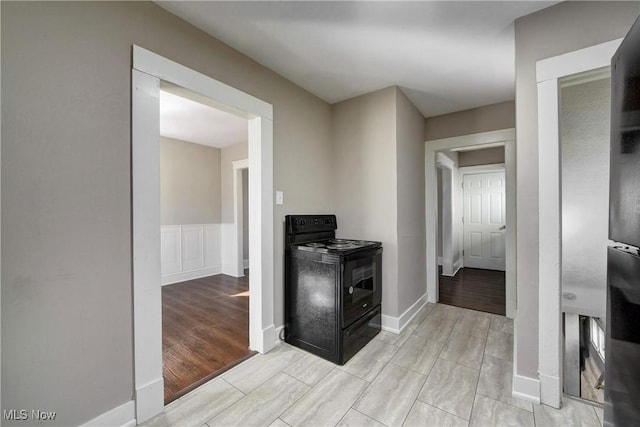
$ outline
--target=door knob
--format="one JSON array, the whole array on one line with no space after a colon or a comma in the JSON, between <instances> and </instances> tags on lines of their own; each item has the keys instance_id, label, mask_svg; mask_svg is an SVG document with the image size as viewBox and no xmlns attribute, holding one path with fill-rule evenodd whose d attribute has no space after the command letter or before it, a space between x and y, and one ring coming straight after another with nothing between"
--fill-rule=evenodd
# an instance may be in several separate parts
<instances>
[{"instance_id":1,"label":"door knob","mask_svg":"<svg viewBox=\"0 0 640 427\"><path fill-rule=\"evenodd\" d=\"M500 227L499 230L503 230L506 229L506 226L504 225Z\"/></svg>"}]
</instances>

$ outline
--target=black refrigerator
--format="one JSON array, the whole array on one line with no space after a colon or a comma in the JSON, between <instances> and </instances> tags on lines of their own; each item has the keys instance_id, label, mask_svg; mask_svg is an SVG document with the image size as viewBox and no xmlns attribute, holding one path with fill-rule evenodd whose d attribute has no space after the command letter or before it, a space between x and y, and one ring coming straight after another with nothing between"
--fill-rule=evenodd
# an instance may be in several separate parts
<instances>
[{"instance_id":1,"label":"black refrigerator","mask_svg":"<svg viewBox=\"0 0 640 427\"><path fill-rule=\"evenodd\" d=\"M640 18L632 27L613 57L611 66L612 88L610 174L610 193L609 236L607 282L607 308L605 354L605 405L604 426L625 426L640 425L640 201Z\"/></svg>"}]
</instances>

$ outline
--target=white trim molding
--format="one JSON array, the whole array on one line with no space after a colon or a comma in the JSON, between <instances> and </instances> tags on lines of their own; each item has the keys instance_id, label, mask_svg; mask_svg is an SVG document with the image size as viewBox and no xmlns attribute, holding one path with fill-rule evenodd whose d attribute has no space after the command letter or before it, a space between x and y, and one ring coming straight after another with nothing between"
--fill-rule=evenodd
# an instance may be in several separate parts
<instances>
[{"instance_id":1,"label":"white trim molding","mask_svg":"<svg viewBox=\"0 0 640 427\"><path fill-rule=\"evenodd\" d=\"M436 153L436 165L441 171L441 185L442 219L438 218L438 225L442 224L442 229L437 231L441 232L442 249L442 274L445 276L454 276L454 258L458 258L454 252L454 187L454 172L455 162L442 152Z\"/></svg>"},{"instance_id":2,"label":"white trim molding","mask_svg":"<svg viewBox=\"0 0 640 427\"><path fill-rule=\"evenodd\" d=\"M512 396L519 398L535 403L540 404L540 381L537 379L519 375L513 375L513 381Z\"/></svg>"},{"instance_id":3,"label":"white trim molding","mask_svg":"<svg viewBox=\"0 0 640 427\"><path fill-rule=\"evenodd\" d=\"M136 420L143 423L164 409L163 396L146 392L148 385L159 382L158 389L163 390L162 361L161 297L160 234L160 195L159 140L158 136L159 122L159 79L132 69L132 165L133 254L134 352L134 380L136 407Z\"/></svg>"},{"instance_id":4,"label":"white trim molding","mask_svg":"<svg viewBox=\"0 0 640 427\"><path fill-rule=\"evenodd\" d=\"M104 413L81 425L81 427L111 427L115 426L128 427L132 427L136 425L135 412L135 401L131 400Z\"/></svg>"},{"instance_id":5,"label":"white trim molding","mask_svg":"<svg viewBox=\"0 0 640 427\"><path fill-rule=\"evenodd\" d=\"M424 308L427 303L427 295L425 293L410 307L398 317L394 317L382 314L381 319L381 326L382 330L397 334L401 333L416 315Z\"/></svg>"},{"instance_id":6,"label":"white trim molding","mask_svg":"<svg viewBox=\"0 0 640 427\"><path fill-rule=\"evenodd\" d=\"M243 254L244 244L243 213L244 212L243 203L244 198L243 191L243 170L249 169L249 159L244 159L232 162L233 174L233 189L234 205L233 203L234 220L231 226L231 238L225 242L224 247L229 249L229 252L232 256L229 261L228 272L226 273L237 277L244 277L244 271Z\"/></svg>"},{"instance_id":7,"label":"white trim molding","mask_svg":"<svg viewBox=\"0 0 640 427\"><path fill-rule=\"evenodd\" d=\"M138 386L137 383L134 397L136 405L136 419L139 424L162 412L164 408L164 381L162 377L151 382ZM159 405L161 401L163 405Z\"/></svg>"},{"instance_id":8,"label":"white trim molding","mask_svg":"<svg viewBox=\"0 0 640 427\"><path fill-rule=\"evenodd\" d=\"M273 105L138 46L133 45L132 86L132 152L133 298L134 381L137 423L141 423L163 411L161 281L159 128L159 99L160 81L186 89L219 108L248 120L248 163L252 172L249 176L249 198L251 206L249 222L250 234L249 239L252 273L249 281L250 299L249 322L249 347L263 354L274 347L274 254L273 157ZM237 264L242 265L241 256Z\"/></svg>"},{"instance_id":9,"label":"white trim molding","mask_svg":"<svg viewBox=\"0 0 640 427\"><path fill-rule=\"evenodd\" d=\"M163 276L161 285L164 286L183 282L196 279L222 274L222 267L220 265L212 267L206 267L194 270Z\"/></svg>"},{"instance_id":10,"label":"white trim molding","mask_svg":"<svg viewBox=\"0 0 640 427\"><path fill-rule=\"evenodd\" d=\"M232 167L234 170L241 169L248 169L249 165L249 163L248 159L241 159L243 160L233 161L232 163Z\"/></svg>"},{"instance_id":11,"label":"white trim molding","mask_svg":"<svg viewBox=\"0 0 640 427\"><path fill-rule=\"evenodd\" d=\"M516 234L515 225L516 221L515 198L516 185L515 164L515 128L507 129L435 140L425 141L425 165L426 221L427 245L426 249L427 289L428 301L434 303L438 301L438 292L437 240L436 235L438 223L437 215L436 160L436 154L441 151L470 147L480 149L487 145L492 146L505 145L505 164L507 211L506 216L507 223L506 244L506 316L512 319L515 315L516 305L516 277L515 273L516 251ZM462 265L454 263L454 272Z\"/></svg>"},{"instance_id":12,"label":"white trim molding","mask_svg":"<svg viewBox=\"0 0 640 427\"><path fill-rule=\"evenodd\" d=\"M273 120L273 109L272 105L244 92L196 71L177 63L139 46L133 44L133 69L137 70L186 89L191 90L209 99L208 104L217 104L215 107L242 117L249 118L261 117L266 119Z\"/></svg>"},{"instance_id":13,"label":"white trim molding","mask_svg":"<svg viewBox=\"0 0 640 427\"><path fill-rule=\"evenodd\" d=\"M505 172L505 163L498 163L496 164L492 164L472 166L458 167L459 177L467 174L489 173L492 172Z\"/></svg>"},{"instance_id":14,"label":"white trim molding","mask_svg":"<svg viewBox=\"0 0 640 427\"><path fill-rule=\"evenodd\" d=\"M592 71L609 66L611 58L620 45L623 39L618 39L552 57L537 61L536 66L536 79L538 83L549 80L557 80L560 78L570 76L574 74ZM602 58L608 58L605 62Z\"/></svg>"},{"instance_id":15,"label":"white trim molding","mask_svg":"<svg viewBox=\"0 0 640 427\"><path fill-rule=\"evenodd\" d=\"M455 162L451 159L445 154L441 152L437 152L439 153L436 153L436 161L438 165L449 169L453 169Z\"/></svg>"},{"instance_id":16,"label":"white trim molding","mask_svg":"<svg viewBox=\"0 0 640 427\"><path fill-rule=\"evenodd\" d=\"M518 374L517 358L515 351L518 347L517 341L518 337L515 333L518 330L517 327L518 318L517 315L514 321L514 338L513 346L514 350L513 357L513 364L512 395L519 398L539 404L540 402L540 382L538 378L531 378L533 377Z\"/></svg>"},{"instance_id":17,"label":"white trim molding","mask_svg":"<svg viewBox=\"0 0 640 427\"><path fill-rule=\"evenodd\" d=\"M623 39L619 39L561 55L541 60L536 63L536 71L538 102L538 130L539 246L539 302L538 322L539 340L538 366L540 382L540 402L558 409L562 404L562 344L561 321L561 177L559 105L560 82L562 78L601 69L610 65L611 58Z\"/></svg>"},{"instance_id":18,"label":"white trim molding","mask_svg":"<svg viewBox=\"0 0 640 427\"><path fill-rule=\"evenodd\" d=\"M285 328L283 324L282 326L276 327L275 330L275 334L276 340L275 344L277 345L284 341L280 338L282 335Z\"/></svg>"}]
</instances>

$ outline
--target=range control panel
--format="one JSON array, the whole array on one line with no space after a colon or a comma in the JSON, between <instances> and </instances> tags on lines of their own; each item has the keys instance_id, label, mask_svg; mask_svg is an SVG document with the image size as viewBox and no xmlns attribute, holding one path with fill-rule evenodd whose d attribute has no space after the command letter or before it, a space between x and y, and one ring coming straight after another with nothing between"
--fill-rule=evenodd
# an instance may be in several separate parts
<instances>
[{"instance_id":1,"label":"range control panel","mask_svg":"<svg viewBox=\"0 0 640 427\"><path fill-rule=\"evenodd\" d=\"M335 215L287 215L285 218L285 226L288 233L293 234L297 234L317 232L328 231L332 231L337 229L337 224Z\"/></svg>"}]
</instances>

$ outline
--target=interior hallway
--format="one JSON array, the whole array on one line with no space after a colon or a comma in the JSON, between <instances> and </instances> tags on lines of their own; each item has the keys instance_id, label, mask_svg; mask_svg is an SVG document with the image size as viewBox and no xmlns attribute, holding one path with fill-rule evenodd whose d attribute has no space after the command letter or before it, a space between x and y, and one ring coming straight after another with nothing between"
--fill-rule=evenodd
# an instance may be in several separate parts
<instances>
[{"instance_id":1,"label":"interior hallway","mask_svg":"<svg viewBox=\"0 0 640 427\"><path fill-rule=\"evenodd\" d=\"M240 278L236 278L222 274L164 286L162 288L163 368L165 405L199 386L255 353L249 350L249 285L248 274Z\"/></svg>"},{"instance_id":2,"label":"interior hallway","mask_svg":"<svg viewBox=\"0 0 640 427\"><path fill-rule=\"evenodd\" d=\"M461 268L454 277L439 275L439 302L445 304L501 315L506 315L505 300L505 271L499 271L471 268Z\"/></svg>"}]
</instances>

